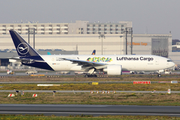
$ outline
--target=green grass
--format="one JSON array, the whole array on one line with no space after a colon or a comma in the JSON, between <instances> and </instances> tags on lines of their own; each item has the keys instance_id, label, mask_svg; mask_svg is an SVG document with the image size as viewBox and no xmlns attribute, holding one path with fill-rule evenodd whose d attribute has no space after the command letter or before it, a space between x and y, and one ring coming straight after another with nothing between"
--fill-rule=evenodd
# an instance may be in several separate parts
<instances>
[{"instance_id":1,"label":"green grass","mask_svg":"<svg viewBox=\"0 0 180 120\"><path fill-rule=\"evenodd\" d=\"M6 115L2 114L4 115L0 115L0 120L135 120L133 119L138 120L168 120L166 119L171 120L180 120L180 117L176 117L162 116L125 116L123 115L119 116L121 115L113 116L102 116L94 117L90 115L80 115L72 116L74 115L66 116L57 116L51 115L53 116L36 115Z\"/></svg>"},{"instance_id":2,"label":"green grass","mask_svg":"<svg viewBox=\"0 0 180 120\"><path fill-rule=\"evenodd\" d=\"M24 96L21 96L20 92L17 96L13 97L8 97L8 94L10 93L0 93L0 104L88 104L99 105L97 104L104 105L148 105L167 106L180 106L180 95L178 94L164 94L154 93L156 94L148 93L144 94L140 93L108 93L110 94L104 93L105 94L99 93L92 93L94 94L88 93L75 93L75 95L72 91L72 93L56 93L54 97L53 94L54 93L36 93L39 95L35 98L31 95L35 93L25 93Z\"/></svg>"},{"instance_id":3,"label":"green grass","mask_svg":"<svg viewBox=\"0 0 180 120\"><path fill-rule=\"evenodd\" d=\"M121 83L111 84L105 84L93 85L86 83L82 83L84 84L62 84L59 86L37 86L37 84L0 84L0 90L15 90L13 89L20 90L105 90L128 91L154 91L152 90L161 91L166 91L170 88L173 91L180 91L180 84L162 83L144 84L137 84L129 83L125 84Z\"/></svg>"}]
</instances>

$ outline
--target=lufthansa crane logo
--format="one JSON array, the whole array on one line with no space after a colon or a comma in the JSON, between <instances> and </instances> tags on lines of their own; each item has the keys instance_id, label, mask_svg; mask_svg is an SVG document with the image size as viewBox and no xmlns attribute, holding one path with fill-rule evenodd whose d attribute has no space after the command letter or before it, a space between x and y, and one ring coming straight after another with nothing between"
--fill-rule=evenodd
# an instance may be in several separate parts
<instances>
[{"instance_id":1,"label":"lufthansa crane logo","mask_svg":"<svg viewBox=\"0 0 180 120\"><path fill-rule=\"evenodd\" d=\"M25 43L21 43L17 46L17 50L19 54L24 55L28 53L29 51L29 46Z\"/></svg>"}]
</instances>

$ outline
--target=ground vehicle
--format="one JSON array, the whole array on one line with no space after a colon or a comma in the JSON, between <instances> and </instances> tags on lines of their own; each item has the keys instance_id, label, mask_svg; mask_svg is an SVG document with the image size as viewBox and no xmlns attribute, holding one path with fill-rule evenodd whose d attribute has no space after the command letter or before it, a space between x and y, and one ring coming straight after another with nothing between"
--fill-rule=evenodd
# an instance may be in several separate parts
<instances>
[{"instance_id":1,"label":"ground vehicle","mask_svg":"<svg viewBox=\"0 0 180 120\"><path fill-rule=\"evenodd\" d=\"M11 70L7 70L7 74L13 75L15 73Z\"/></svg>"},{"instance_id":2,"label":"ground vehicle","mask_svg":"<svg viewBox=\"0 0 180 120\"><path fill-rule=\"evenodd\" d=\"M28 74L34 74L39 73L35 70L29 70L25 73Z\"/></svg>"},{"instance_id":3,"label":"ground vehicle","mask_svg":"<svg viewBox=\"0 0 180 120\"><path fill-rule=\"evenodd\" d=\"M171 70L167 69L165 69L164 72L166 74L171 74L172 73Z\"/></svg>"}]
</instances>

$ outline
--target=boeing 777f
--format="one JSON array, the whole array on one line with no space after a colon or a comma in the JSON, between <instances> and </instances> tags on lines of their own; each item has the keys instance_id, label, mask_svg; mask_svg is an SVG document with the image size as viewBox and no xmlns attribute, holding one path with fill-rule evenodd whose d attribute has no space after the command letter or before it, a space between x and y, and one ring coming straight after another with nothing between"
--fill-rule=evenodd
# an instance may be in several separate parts
<instances>
[{"instance_id":1,"label":"boeing 777f","mask_svg":"<svg viewBox=\"0 0 180 120\"><path fill-rule=\"evenodd\" d=\"M78 71L87 72L86 77L98 76L93 73L101 72L105 72L109 75L121 75L123 70L124 71L157 71L161 72L165 69L172 68L175 64L169 59L164 57L152 55L41 55L26 42L16 31L12 30L9 30L10 34L14 43L16 49L19 56L18 58L12 58L20 61L24 65L40 68L48 70L57 71Z\"/></svg>"}]
</instances>

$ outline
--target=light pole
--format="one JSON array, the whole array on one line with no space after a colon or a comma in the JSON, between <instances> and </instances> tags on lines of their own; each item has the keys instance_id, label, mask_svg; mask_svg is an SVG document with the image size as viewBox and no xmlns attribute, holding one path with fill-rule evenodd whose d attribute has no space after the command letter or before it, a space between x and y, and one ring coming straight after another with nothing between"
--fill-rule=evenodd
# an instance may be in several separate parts
<instances>
[{"instance_id":1,"label":"light pole","mask_svg":"<svg viewBox=\"0 0 180 120\"><path fill-rule=\"evenodd\" d=\"M128 33L127 28L125 28L126 38L126 56L127 54L127 31Z\"/></svg>"},{"instance_id":2,"label":"light pole","mask_svg":"<svg viewBox=\"0 0 180 120\"><path fill-rule=\"evenodd\" d=\"M103 37L105 40L105 35L104 34L100 34L99 36L99 40L101 37L101 55L103 55Z\"/></svg>"},{"instance_id":3,"label":"light pole","mask_svg":"<svg viewBox=\"0 0 180 120\"><path fill-rule=\"evenodd\" d=\"M30 45L30 34L33 34L33 47L35 50L35 28L28 28L28 42Z\"/></svg>"},{"instance_id":4,"label":"light pole","mask_svg":"<svg viewBox=\"0 0 180 120\"><path fill-rule=\"evenodd\" d=\"M124 36L120 36L120 44L119 42L120 48L120 55L121 53L121 38ZM123 52L123 54L124 54L124 53Z\"/></svg>"},{"instance_id":5,"label":"light pole","mask_svg":"<svg viewBox=\"0 0 180 120\"><path fill-rule=\"evenodd\" d=\"M132 51L133 45L132 43L133 39L133 29L131 27L131 56L133 53L133 49Z\"/></svg>"},{"instance_id":6,"label":"light pole","mask_svg":"<svg viewBox=\"0 0 180 120\"><path fill-rule=\"evenodd\" d=\"M133 41L132 43L133 39L133 31L132 27L127 27L126 26L125 31L122 32L126 34L125 40L126 38L126 56L127 54L127 34L129 34L130 32L131 36L131 47L130 45L131 51L131 56L133 53L133 49L132 51L133 45ZM120 37L121 37L121 36L120 35Z\"/></svg>"}]
</instances>

